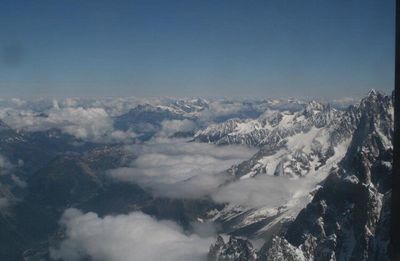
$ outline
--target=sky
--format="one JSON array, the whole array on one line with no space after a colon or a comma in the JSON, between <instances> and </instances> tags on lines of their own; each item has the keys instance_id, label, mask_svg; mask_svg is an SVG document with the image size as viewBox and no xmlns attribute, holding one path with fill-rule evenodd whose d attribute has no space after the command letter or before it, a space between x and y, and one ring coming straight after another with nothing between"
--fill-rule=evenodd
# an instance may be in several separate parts
<instances>
[{"instance_id":1,"label":"sky","mask_svg":"<svg viewBox=\"0 0 400 261\"><path fill-rule=\"evenodd\" d=\"M394 0L306 0L256 0L252 1L220 0L107 1L97 0L40 0L36 1L2 0L0 11L0 98L15 97L82 97L153 96L252 97L273 98L298 97L334 99L344 97L362 97L372 88L390 93L394 86Z\"/></svg>"}]
</instances>

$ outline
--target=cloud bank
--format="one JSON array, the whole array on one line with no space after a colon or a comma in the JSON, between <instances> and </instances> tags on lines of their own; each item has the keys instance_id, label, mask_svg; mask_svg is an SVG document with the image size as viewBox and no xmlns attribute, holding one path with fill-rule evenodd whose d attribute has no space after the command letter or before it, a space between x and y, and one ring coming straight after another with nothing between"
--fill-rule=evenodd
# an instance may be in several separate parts
<instances>
[{"instance_id":1,"label":"cloud bank","mask_svg":"<svg viewBox=\"0 0 400 261\"><path fill-rule=\"evenodd\" d=\"M79 260L85 257L90 257L95 260L106 261L124 261L128 260L143 261L156 261L160 260L177 261L184 261L191 260L195 261L206 260L206 256L209 246L213 241L212 237L203 238L193 234L188 236L176 223L169 221L159 221L151 217L140 212L134 212L127 215L109 216L102 218L91 212L84 214L78 210L74 209L66 209L60 223L66 228L66 238L61 243L58 248L52 248L50 251L52 258L73 261Z\"/></svg>"},{"instance_id":2,"label":"cloud bank","mask_svg":"<svg viewBox=\"0 0 400 261\"><path fill-rule=\"evenodd\" d=\"M229 177L220 173L233 165L249 158L255 153L255 150L242 146L218 146L210 144L190 142L180 139L155 139L153 141L140 146L135 145L130 148L140 155L133 161L130 167L121 168L110 171L110 175L120 180L132 182L144 187L152 190L156 195L180 198L197 198L202 197L211 193Z\"/></svg>"},{"instance_id":3,"label":"cloud bank","mask_svg":"<svg viewBox=\"0 0 400 261\"><path fill-rule=\"evenodd\" d=\"M296 179L284 177L270 176L265 175L237 181L221 187L211 195L214 201L222 203L229 203L249 207L278 207L290 203L291 200L295 199L295 200L308 194L315 185L315 180L304 178Z\"/></svg>"},{"instance_id":4,"label":"cloud bank","mask_svg":"<svg viewBox=\"0 0 400 261\"><path fill-rule=\"evenodd\" d=\"M186 119L182 120L165 120L161 122L161 129L159 133L157 135L160 137L168 137L172 135L177 132L188 132L193 130L197 127L195 123L193 121Z\"/></svg>"},{"instance_id":5,"label":"cloud bank","mask_svg":"<svg viewBox=\"0 0 400 261\"><path fill-rule=\"evenodd\" d=\"M135 183L149 190L156 196L191 199L209 197L217 203L227 203L249 207L276 207L284 205L293 199L304 196L316 186L317 181L311 178L294 178L260 175L253 178L232 181L232 177L225 172L231 166L251 157L256 150L241 146L218 146L210 144L191 142L181 139L155 139L148 143L130 146L129 149L140 155L133 161L129 167L120 168L109 171L110 175L118 180Z\"/></svg>"},{"instance_id":6,"label":"cloud bank","mask_svg":"<svg viewBox=\"0 0 400 261\"><path fill-rule=\"evenodd\" d=\"M131 131L124 132L114 130L113 121L105 109L101 108L67 107L61 107L61 109L56 101L52 108L40 114L30 110L23 110L3 109L0 113L1 118L12 128L27 131L41 131L48 130L53 128L58 129L79 139L98 142L110 142L129 141L136 137L135 133Z\"/></svg>"}]
</instances>

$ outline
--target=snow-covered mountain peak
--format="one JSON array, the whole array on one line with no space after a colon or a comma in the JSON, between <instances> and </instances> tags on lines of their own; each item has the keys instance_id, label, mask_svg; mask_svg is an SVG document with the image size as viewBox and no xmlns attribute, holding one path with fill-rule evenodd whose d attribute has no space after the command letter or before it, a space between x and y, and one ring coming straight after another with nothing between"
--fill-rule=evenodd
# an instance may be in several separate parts
<instances>
[{"instance_id":1,"label":"snow-covered mountain peak","mask_svg":"<svg viewBox=\"0 0 400 261\"><path fill-rule=\"evenodd\" d=\"M304 113L307 114L312 114L310 115L320 112L330 110L330 106L329 104L325 104L318 102L314 100L313 100L309 102L305 105Z\"/></svg>"},{"instance_id":2,"label":"snow-covered mountain peak","mask_svg":"<svg viewBox=\"0 0 400 261\"><path fill-rule=\"evenodd\" d=\"M367 96L369 97L370 96L376 96L379 92L372 88L373 89L370 89Z\"/></svg>"},{"instance_id":3,"label":"snow-covered mountain peak","mask_svg":"<svg viewBox=\"0 0 400 261\"><path fill-rule=\"evenodd\" d=\"M263 220L260 216L254 223L246 224L246 229L262 226L262 230L258 229L252 236L262 231L265 239L268 234L267 242L257 253L257 260L388 260L388 238L390 223L390 183L392 170L393 150L392 144L393 130L393 98L374 91L368 94L357 106L352 106L345 110L336 114L336 120L320 128L313 127L308 130L300 132L286 138L286 152L280 148L273 152L266 150L264 146L257 155L235 171L250 170L255 171L255 166L268 169L272 162L283 155L292 158L297 155L305 155L295 160L297 167L303 162L312 162L313 153L307 154L308 149L305 145L312 143L307 137L317 137L311 133L325 132L329 134L327 142L320 143L330 145L334 152L317 172L326 174L324 180L312 194L312 200L297 216L293 221L288 221L287 226L281 224L279 228L263 225ZM242 243L241 248L235 251L239 253L254 252L253 246ZM215 260L230 260L228 252L221 250ZM229 249L231 244L236 247L237 244L229 242L224 243L220 241L217 245L222 245L217 249ZM297 148L302 147L302 153L288 153L291 148ZM269 219L269 224L273 224L277 217L265 216L265 220ZM332 168L332 160L336 154L341 156L336 158L336 167ZM247 212L235 213L235 217L248 216ZM235 225L243 231L241 225Z\"/></svg>"}]
</instances>

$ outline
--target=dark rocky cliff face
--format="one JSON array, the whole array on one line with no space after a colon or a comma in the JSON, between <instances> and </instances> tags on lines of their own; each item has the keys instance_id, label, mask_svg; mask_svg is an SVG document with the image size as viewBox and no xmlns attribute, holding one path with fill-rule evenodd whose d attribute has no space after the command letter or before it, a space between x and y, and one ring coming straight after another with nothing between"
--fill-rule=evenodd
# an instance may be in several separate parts
<instances>
[{"instance_id":1,"label":"dark rocky cliff face","mask_svg":"<svg viewBox=\"0 0 400 261\"><path fill-rule=\"evenodd\" d=\"M257 260L257 255L255 250L250 242L244 239L239 238L231 236L226 244L223 239L220 235L217 239L216 243L211 246L209 251L208 260L231 261L229 260L248 261L253 261Z\"/></svg>"},{"instance_id":2,"label":"dark rocky cliff face","mask_svg":"<svg viewBox=\"0 0 400 261\"><path fill-rule=\"evenodd\" d=\"M388 253L390 213L390 178L392 169L393 151L392 141L393 133L393 104L392 97L372 91L362 101L354 112L357 119L351 143L346 155L337 169L333 169L313 198L312 202L307 205L290 225L287 231L277 236L257 253L257 260L389 260ZM210 252L215 260L239 260L227 251L232 243L230 241L226 243L217 241L216 245L221 245L216 252L214 247ZM237 254L255 250L250 245L241 243L241 248L236 249Z\"/></svg>"}]
</instances>

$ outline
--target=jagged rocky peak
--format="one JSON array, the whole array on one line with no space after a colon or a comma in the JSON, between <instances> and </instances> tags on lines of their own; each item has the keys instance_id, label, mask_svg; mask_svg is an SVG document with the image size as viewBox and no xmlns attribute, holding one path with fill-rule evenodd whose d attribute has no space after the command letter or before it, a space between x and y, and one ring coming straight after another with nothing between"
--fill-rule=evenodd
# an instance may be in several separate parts
<instances>
[{"instance_id":1,"label":"jagged rocky peak","mask_svg":"<svg viewBox=\"0 0 400 261\"><path fill-rule=\"evenodd\" d=\"M296 219L290 226L284 238L290 246L282 248L279 239L270 249L281 249L279 254L285 255L284 251L293 247L304 256L309 256L308 260L367 260L371 259L378 260L387 260L387 237L382 236L382 225L387 223L388 213L383 206L387 205L390 197L390 188L388 182L391 171L391 162L393 158L391 147L382 145L391 140L393 128L393 121L391 117L391 99L377 92L370 92L368 96L361 101L359 109L361 115L346 156L340 164L340 168L330 174L310 204L300 212ZM307 242L315 242L305 250L303 245ZM383 128L388 128L384 133Z\"/></svg>"},{"instance_id":2,"label":"jagged rocky peak","mask_svg":"<svg viewBox=\"0 0 400 261\"><path fill-rule=\"evenodd\" d=\"M370 89L367 96L369 97L372 96L378 96L376 95L381 94L379 92L374 89Z\"/></svg>"},{"instance_id":3,"label":"jagged rocky peak","mask_svg":"<svg viewBox=\"0 0 400 261\"><path fill-rule=\"evenodd\" d=\"M314 101L311 101L306 104L302 114L303 115L307 118L311 125L320 128L324 127L330 124L334 121L339 117L342 115L328 103L323 103L319 102L312 100Z\"/></svg>"},{"instance_id":4,"label":"jagged rocky peak","mask_svg":"<svg viewBox=\"0 0 400 261\"><path fill-rule=\"evenodd\" d=\"M303 252L300 249L293 246L285 239L280 237L274 237L271 242L271 246L268 250L263 248L261 251L259 260L274 261L297 261L312 260L313 258L309 256L305 256ZM309 245L305 243L304 248L305 248Z\"/></svg>"},{"instance_id":5,"label":"jagged rocky peak","mask_svg":"<svg viewBox=\"0 0 400 261\"><path fill-rule=\"evenodd\" d=\"M360 104L360 108L367 108L370 106L375 104L376 105L372 107L376 107L377 105L386 106L390 105L392 102L392 97L388 95L386 95L380 92L373 89L371 90L370 90L367 96L361 100Z\"/></svg>"},{"instance_id":6,"label":"jagged rocky peak","mask_svg":"<svg viewBox=\"0 0 400 261\"><path fill-rule=\"evenodd\" d=\"M183 113L194 113L202 111L209 108L209 104L207 100L200 98L189 98L187 99L180 99L173 102L169 105L172 109L180 111Z\"/></svg>"},{"instance_id":7,"label":"jagged rocky peak","mask_svg":"<svg viewBox=\"0 0 400 261\"><path fill-rule=\"evenodd\" d=\"M194 99L190 99L186 101L186 103L191 104L193 106L197 106L201 108L208 108L209 104L209 103L206 99L200 98L192 98Z\"/></svg>"},{"instance_id":8,"label":"jagged rocky peak","mask_svg":"<svg viewBox=\"0 0 400 261\"><path fill-rule=\"evenodd\" d=\"M134 112L139 111L137 112L144 111L151 111L151 112L155 111L159 111L162 109L160 108L147 103L145 104L140 104L138 105L134 108L130 110L130 112Z\"/></svg>"},{"instance_id":9,"label":"jagged rocky peak","mask_svg":"<svg viewBox=\"0 0 400 261\"><path fill-rule=\"evenodd\" d=\"M307 115L312 115L319 112L329 111L331 108L330 104L328 103L324 104L314 100L312 100L305 105L304 114Z\"/></svg>"},{"instance_id":10,"label":"jagged rocky peak","mask_svg":"<svg viewBox=\"0 0 400 261\"><path fill-rule=\"evenodd\" d=\"M393 134L393 101L392 96L387 96L376 91L371 91L357 106L350 106L347 110L340 112L338 120L328 125L326 129L332 131L330 137L331 145L337 144L344 139L350 140L350 144L342 149L346 154L334 168L324 170L330 173L314 192L312 201L303 208L294 220L289 222L286 231L281 230L276 232L274 237L260 251L256 252L257 260L381 260L388 260L388 225L390 221L390 177L392 172L393 150L392 140ZM272 158L267 152L260 150L257 157L243 164L244 168L236 168L235 173L252 170L262 162L258 159L267 157L266 164L260 167L268 166ZM246 249L241 251L245 252L254 250L245 244L241 245ZM220 243L220 249L225 249L229 243ZM293 157L298 154L287 154ZM303 161L296 158L296 162Z\"/></svg>"},{"instance_id":11,"label":"jagged rocky peak","mask_svg":"<svg viewBox=\"0 0 400 261\"><path fill-rule=\"evenodd\" d=\"M218 124L213 124L202 130L199 130L195 135L195 140L202 142L211 142L219 145L232 144L245 144L250 146L261 147L266 145L270 146L273 143L302 132L308 132L312 127L320 128L327 127L332 124L340 121L343 112L339 112L328 104L323 104L316 101L312 101L302 105L304 108L297 111L290 111L286 109L268 108L256 119L230 119Z\"/></svg>"},{"instance_id":12,"label":"jagged rocky peak","mask_svg":"<svg viewBox=\"0 0 400 261\"><path fill-rule=\"evenodd\" d=\"M256 251L250 242L247 240L232 236L230 237L228 242L225 243L223 238L219 235L215 244L211 245L210 250L208 256L208 260L212 261L216 260L221 261L253 261L257 260L257 256Z\"/></svg>"}]
</instances>

